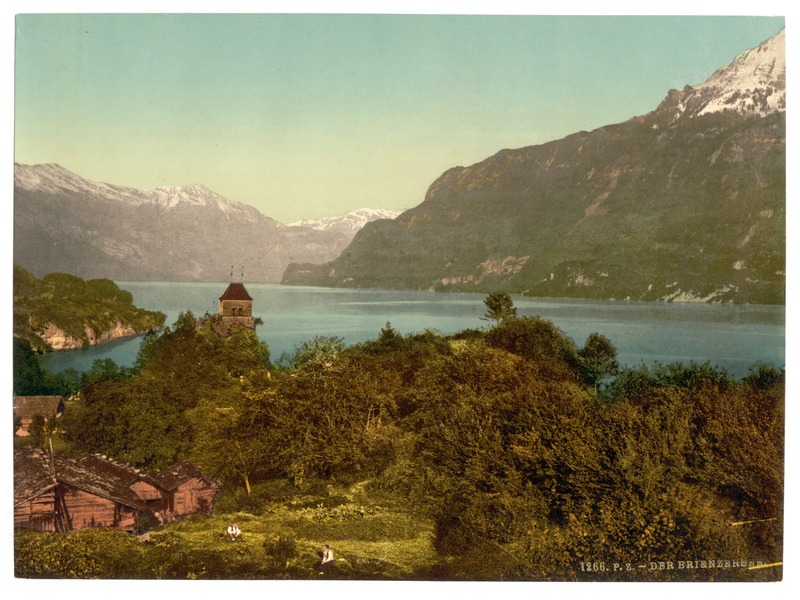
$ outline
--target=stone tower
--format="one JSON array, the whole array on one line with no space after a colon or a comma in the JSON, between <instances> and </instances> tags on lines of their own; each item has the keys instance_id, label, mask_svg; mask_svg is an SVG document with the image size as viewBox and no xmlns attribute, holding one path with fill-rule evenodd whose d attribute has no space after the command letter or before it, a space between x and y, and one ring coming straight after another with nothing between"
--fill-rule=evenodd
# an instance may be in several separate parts
<instances>
[{"instance_id":1,"label":"stone tower","mask_svg":"<svg viewBox=\"0 0 800 600\"><path fill-rule=\"evenodd\" d=\"M221 335L227 335L231 327L237 325L255 329L255 325L252 313L252 298L247 291L243 283L235 283L231 282L219 300L219 313L221 317Z\"/></svg>"}]
</instances>

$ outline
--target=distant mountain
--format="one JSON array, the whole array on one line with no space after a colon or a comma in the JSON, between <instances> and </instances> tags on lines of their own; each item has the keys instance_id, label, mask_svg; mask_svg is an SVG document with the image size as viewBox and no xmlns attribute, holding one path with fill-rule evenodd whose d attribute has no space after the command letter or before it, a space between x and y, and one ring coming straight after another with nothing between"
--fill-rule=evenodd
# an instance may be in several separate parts
<instances>
[{"instance_id":1,"label":"distant mountain","mask_svg":"<svg viewBox=\"0 0 800 600\"><path fill-rule=\"evenodd\" d=\"M284 275L283 283L333 286L474 291L502 290L539 296L681 301L724 301L783 304L785 297L785 49L783 32L756 48L744 53L700 85L672 91L653 112L623 122L536 146L502 151L473 166L450 168L429 187L424 202L393 220L367 224L338 258L325 265L291 264Z\"/></svg>"},{"instance_id":2,"label":"distant mountain","mask_svg":"<svg viewBox=\"0 0 800 600\"><path fill-rule=\"evenodd\" d=\"M291 226L304 227L324 231L335 231L351 237L355 235L363 226L372 221L383 219L393 219L403 212L398 210L361 208L347 213L341 216L333 217L328 217L315 220L309 220L305 219L288 224Z\"/></svg>"},{"instance_id":3,"label":"distant mountain","mask_svg":"<svg viewBox=\"0 0 800 600\"><path fill-rule=\"evenodd\" d=\"M34 165L15 164L14 217L14 247L15 261L39 277L52 272L64 272L84 278L107 278L115 280L227 281L232 265L242 269L249 281L278 282L290 261L321 262L335 258L353 236L337 232L286 226L262 214L253 207L227 199L200 185L140 190L91 181L54 164Z\"/></svg>"}]
</instances>

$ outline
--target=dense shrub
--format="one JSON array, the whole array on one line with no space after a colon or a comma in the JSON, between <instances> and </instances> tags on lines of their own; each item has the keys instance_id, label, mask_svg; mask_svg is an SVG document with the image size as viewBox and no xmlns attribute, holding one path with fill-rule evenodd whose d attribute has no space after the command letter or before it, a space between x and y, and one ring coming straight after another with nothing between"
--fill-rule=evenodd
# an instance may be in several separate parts
<instances>
[{"instance_id":1,"label":"dense shrub","mask_svg":"<svg viewBox=\"0 0 800 600\"><path fill-rule=\"evenodd\" d=\"M97 529L90 528L66 533L41 533L25 530L16 530L15 535L15 576L25 578L70 578L81 579L107 577L122 578L133 578L143 576L141 554L139 543L123 532L106 529Z\"/></svg>"},{"instance_id":2,"label":"dense shrub","mask_svg":"<svg viewBox=\"0 0 800 600\"><path fill-rule=\"evenodd\" d=\"M503 320L488 332L486 338L488 343L493 347L505 350L534 362L541 371L541 376L556 379L575 380L579 374L577 351L574 342L552 323L538 317L522 317Z\"/></svg>"}]
</instances>

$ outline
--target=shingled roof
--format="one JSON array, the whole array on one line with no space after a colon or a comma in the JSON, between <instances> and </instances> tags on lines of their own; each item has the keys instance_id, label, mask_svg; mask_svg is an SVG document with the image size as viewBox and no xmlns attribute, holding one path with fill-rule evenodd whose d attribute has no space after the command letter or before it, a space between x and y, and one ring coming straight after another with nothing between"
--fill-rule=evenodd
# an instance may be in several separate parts
<instances>
[{"instance_id":1,"label":"shingled roof","mask_svg":"<svg viewBox=\"0 0 800 600\"><path fill-rule=\"evenodd\" d=\"M58 414L64 411L63 396L49 395L47 396L14 396L13 410L21 419L30 419L35 415L48 416Z\"/></svg>"},{"instance_id":2,"label":"shingled roof","mask_svg":"<svg viewBox=\"0 0 800 600\"><path fill-rule=\"evenodd\" d=\"M241 300L252 301L252 298L245 288L243 283L230 283L229 285L223 294L219 299L220 301L225 300Z\"/></svg>"},{"instance_id":3,"label":"shingled roof","mask_svg":"<svg viewBox=\"0 0 800 600\"><path fill-rule=\"evenodd\" d=\"M14 504L16 505L36 497L57 486L57 482L52 470L48 454L39 448L28 446L14 450Z\"/></svg>"},{"instance_id":4,"label":"shingled roof","mask_svg":"<svg viewBox=\"0 0 800 600\"><path fill-rule=\"evenodd\" d=\"M125 473L120 479L120 471L114 467L93 461L87 463L70 459L56 458L56 476L58 481L101 497L106 498L135 509L148 509L147 505L143 502L129 486L131 482Z\"/></svg>"},{"instance_id":5,"label":"shingled roof","mask_svg":"<svg viewBox=\"0 0 800 600\"><path fill-rule=\"evenodd\" d=\"M152 480L165 491L171 491L175 489L183 483L194 477L198 477L206 480L212 483L218 483L206 477L203 474L197 467L185 461L179 461L162 470L157 474L152 477Z\"/></svg>"},{"instance_id":6,"label":"shingled roof","mask_svg":"<svg viewBox=\"0 0 800 600\"><path fill-rule=\"evenodd\" d=\"M108 478L117 478L123 485L130 486L139 481L144 481L148 483L155 484L151 473L134 467L130 465L118 462L103 455L97 454L85 456L78 461L80 464L98 474Z\"/></svg>"}]
</instances>

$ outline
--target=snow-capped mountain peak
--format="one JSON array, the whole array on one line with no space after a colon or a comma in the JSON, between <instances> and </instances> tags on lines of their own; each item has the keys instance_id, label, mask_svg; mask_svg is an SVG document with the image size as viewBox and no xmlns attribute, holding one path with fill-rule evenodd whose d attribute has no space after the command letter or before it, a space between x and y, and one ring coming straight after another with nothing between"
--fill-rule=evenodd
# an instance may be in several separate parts
<instances>
[{"instance_id":1,"label":"snow-capped mountain peak","mask_svg":"<svg viewBox=\"0 0 800 600\"><path fill-rule=\"evenodd\" d=\"M113 202L120 202L130 206L157 205L162 211L167 212L186 205L197 207L201 206L219 210L229 217L235 215L240 219L247 222L253 222L265 219L273 222L275 226L284 227L277 222L266 217L253 207L224 197L200 184L185 186L167 186L143 190L113 185L94 181L80 176L56 164L27 165L15 163L15 185L23 189L58 194L66 192L78 193L87 197L100 198Z\"/></svg>"},{"instance_id":2,"label":"snow-capped mountain peak","mask_svg":"<svg viewBox=\"0 0 800 600\"><path fill-rule=\"evenodd\" d=\"M694 86L686 86L682 92L672 91L660 108L670 110L673 114L673 121L681 116L690 117L726 111L731 111L743 115L756 115L763 116L776 112L786 112L786 102L785 29L757 47L742 53L734 59L732 63L719 69L701 84Z\"/></svg>"},{"instance_id":3,"label":"snow-capped mountain peak","mask_svg":"<svg viewBox=\"0 0 800 600\"><path fill-rule=\"evenodd\" d=\"M86 179L54 163L34 165L27 165L15 163L15 185L24 189L34 191L45 191L53 193L66 191L77 192L86 192L107 198L117 198L120 192L120 188Z\"/></svg>"},{"instance_id":4,"label":"snow-capped mountain peak","mask_svg":"<svg viewBox=\"0 0 800 600\"><path fill-rule=\"evenodd\" d=\"M361 208L336 217L327 217L315 220L305 219L291 223L287 226L294 227L302 227L325 231L334 231L344 233L350 233L354 234L369 222L381 219L393 219L399 215L403 211L386 209L375 209Z\"/></svg>"},{"instance_id":5,"label":"snow-capped mountain peak","mask_svg":"<svg viewBox=\"0 0 800 600\"><path fill-rule=\"evenodd\" d=\"M204 206L218 209L227 215L237 214L249 221L253 221L263 217L255 208L222 196L199 183L187 186L168 186L151 189L144 192L152 201L167 210L173 209L180 205Z\"/></svg>"}]
</instances>

